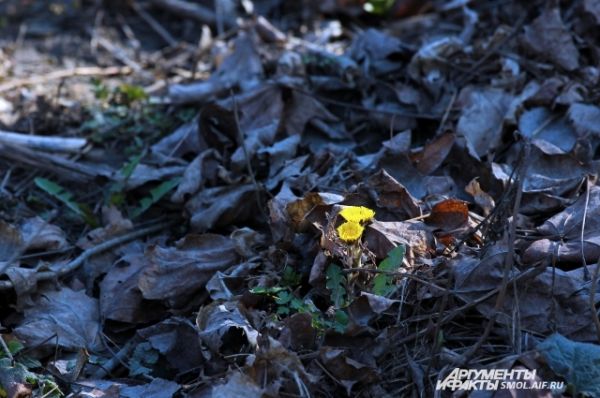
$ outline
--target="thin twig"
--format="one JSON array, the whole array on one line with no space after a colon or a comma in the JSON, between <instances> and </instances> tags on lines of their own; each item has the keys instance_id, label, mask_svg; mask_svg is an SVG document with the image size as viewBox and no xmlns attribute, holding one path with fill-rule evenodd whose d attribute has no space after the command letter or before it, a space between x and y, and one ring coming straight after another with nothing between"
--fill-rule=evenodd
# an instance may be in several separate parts
<instances>
[{"instance_id":1,"label":"thin twig","mask_svg":"<svg viewBox=\"0 0 600 398\"><path fill-rule=\"evenodd\" d=\"M0 345L5 354L8 359L10 359L11 364L14 364L14 358L9 348L6 343L2 334L0 334Z\"/></svg>"},{"instance_id":2,"label":"thin twig","mask_svg":"<svg viewBox=\"0 0 600 398\"><path fill-rule=\"evenodd\" d=\"M589 177L586 176L586 190L585 203L582 224L580 238L581 255L583 264L584 272L584 278L587 282L590 278L590 276L585 256L584 243L584 236L588 207L589 203L590 189Z\"/></svg>"},{"instance_id":3,"label":"thin twig","mask_svg":"<svg viewBox=\"0 0 600 398\"><path fill-rule=\"evenodd\" d=\"M237 102L235 94L232 91L231 94L233 103L233 107L234 119L236 127L239 144L242 147L244 154L247 171L255 188L255 193L258 210L260 211L266 221L268 219L267 215L264 210L262 204L261 195L260 197L261 188L256 179L254 171L252 167L249 152L246 145L245 140L244 134L241 128L238 109Z\"/></svg>"},{"instance_id":4,"label":"thin twig","mask_svg":"<svg viewBox=\"0 0 600 398\"><path fill-rule=\"evenodd\" d=\"M596 328L598 339L600 342L600 321L595 304L595 297L598 279L600 268L600 257L596 263L596 267L594 271L591 283L590 290L590 295L589 304L592 315L592 318Z\"/></svg>"},{"instance_id":5,"label":"thin twig","mask_svg":"<svg viewBox=\"0 0 600 398\"><path fill-rule=\"evenodd\" d=\"M191 18L203 23L215 26L217 22L216 14L212 10L197 3L193 3L181 0L151 0L151 3L155 6L160 7L183 18ZM229 17L223 21L225 27L229 29L235 26L235 20Z\"/></svg>"},{"instance_id":6,"label":"thin twig","mask_svg":"<svg viewBox=\"0 0 600 398\"><path fill-rule=\"evenodd\" d=\"M13 79L1 84L0 85L0 92L8 91L23 86L47 83L48 81L80 76L101 76L124 75L132 73L132 68L125 66L127 67L109 67L105 68L95 67L78 67L54 71L47 74L27 78Z\"/></svg>"},{"instance_id":7,"label":"thin twig","mask_svg":"<svg viewBox=\"0 0 600 398\"><path fill-rule=\"evenodd\" d=\"M159 24L157 20L151 15L141 6L135 1L131 4L134 11L155 31L169 46L173 47L177 45L177 41L163 26Z\"/></svg>"},{"instance_id":8,"label":"thin twig","mask_svg":"<svg viewBox=\"0 0 600 398\"><path fill-rule=\"evenodd\" d=\"M26 134L15 132L0 130L0 143L18 146L25 146L34 149L61 152L75 153L81 151L87 144L87 140L83 138L77 138L53 136L45 136Z\"/></svg>"},{"instance_id":9,"label":"thin twig","mask_svg":"<svg viewBox=\"0 0 600 398\"><path fill-rule=\"evenodd\" d=\"M500 291L501 287L497 287L480 297L453 310L438 322L443 325L453 320L457 316L486 301L495 295ZM436 325L430 325L430 327L424 328L399 340L395 340L395 338L399 332L390 337L390 341L394 341L394 344L401 345L417 339L431 332ZM519 282L528 278L537 276L544 271L545 267L538 267L534 268L531 268L511 278L510 283L514 281Z\"/></svg>"},{"instance_id":10,"label":"thin twig","mask_svg":"<svg viewBox=\"0 0 600 398\"><path fill-rule=\"evenodd\" d=\"M54 279L58 277L62 277L67 275L75 270L83 264L89 258L115 247L141 237L158 232L172 225L174 222L163 222L148 227L133 231L115 238L109 240L83 251L80 255L57 271L48 271L37 273L36 278L37 282ZM12 281L0 281L0 290L8 290L14 287Z\"/></svg>"},{"instance_id":11,"label":"thin twig","mask_svg":"<svg viewBox=\"0 0 600 398\"><path fill-rule=\"evenodd\" d=\"M118 365L123 363L130 355L131 350L132 350L139 340L138 336L136 335L129 341L109 360L105 363L92 375L92 379L101 379L105 377L113 371Z\"/></svg>"},{"instance_id":12,"label":"thin twig","mask_svg":"<svg viewBox=\"0 0 600 398\"><path fill-rule=\"evenodd\" d=\"M514 26L511 33L487 51L487 53L474 64L472 65L466 73L457 80L457 86L462 86L467 83L470 78L475 71L488 60L488 58L496 53L506 44L517 36L526 20L527 14L524 12Z\"/></svg>"},{"instance_id":13,"label":"thin twig","mask_svg":"<svg viewBox=\"0 0 600 398\"><path fill-rule=\"evenodd\" d=\"M516 225L522 198L523 188L524 181L529 164L531 148L531 143L525 140L525 145L522 156L524 161L520 170L517 182L517 191L515 197L511 221L507 233L507 250L504 263L503 275L501 287L497 296L493 312L490 317L482 335L477 342L465 355L466 361L470 360L488 338L499 314L504 305L504 301L510 277L510 272L514 266Z\"/></svg>"}]
</instances>

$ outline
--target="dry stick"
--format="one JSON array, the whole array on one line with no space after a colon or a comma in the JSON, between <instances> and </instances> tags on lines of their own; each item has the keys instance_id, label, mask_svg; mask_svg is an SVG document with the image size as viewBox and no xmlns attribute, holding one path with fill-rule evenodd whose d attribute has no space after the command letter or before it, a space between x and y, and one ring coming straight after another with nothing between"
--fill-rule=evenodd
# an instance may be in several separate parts
<instances>
[{"instance_id":1,"label":"dry stick","mask_svg":"<svg viewBox=\"0 0 600 398\"><path fill-rule=\"evenodd\" d=\"M452 89L452 94L449 102L443 115L435 135L436 136L440 135L446 123L452 108L457 98L457 95L458 91L454 86Z\"/></svg>"},{"instance_id":2,"label":"dry stick","mask_svg":"<svg viewBox=\"0 0 600 398\"><path fill-rule=\"evenodd\" d=\"M162 230L174 224L171 222L163 222L128 233L101 243L84 251L76 258L57 271L49 271L41 272L36 274L36 281L38 282L53 279L67 275L75 270L91 257L110 249L133 240ZM7 290L13 288L13 283L10 281L0 281L0 290Z\"/></svg>"},{"instance_id":3,"label":"dry stick","mask_svg":"<svg viewBox=\"0 0 600 398\"><path fill-rule=\"evenodd\" d=\"M210 9L203 6L197 3L192 3L181 0L151 0L151 3L183 18L191 18L203 23L215 26L217 22L216 14ZM235 22L230 18L228 18L223 21L227 29L235 26Z\"/></svg>"},{"instance_id":4,"label":"dry stick","mask_svg":"<svg viewBox=\"0 0 600 398\"><path fill-rule=\"evenodd\" d=\"M453 310L441 320L438 322L442 325L452 321L455 317L468 310L486 301L495 295L500 291L501 287L497 287L471 302L467 303L460 307ZM530 277L534 277L543 272L544 268L542 267L535 268L531 268L510 279L511 284L514 281L519 282ZM427 327L397 341L394 341L395 344L404 344L423 336L431 332L432 327ZM390 338L393 339L399 332Z\"/></svg>"},{"instance_id":5,"label":"dry stick","mask_svg":"<svg viewBox=\"0 0 600 398\"><path fill-rule=\"evenodd\" d=\"M257 181L252 167L248 149L247 148L245 141L244 133L242 132L239 117L236 97L232 90L231 94L233 103L234 118L239 144L243 150L245 159L246 167L249 174L252 182L255 187L255 194L258 208L261 213L266 220L268 220L268 217L264 210L262 206L260 193L261 189Z\"/></svg>"},{"instance_id":6,"label":"dry stick","mask_svg":"<svg viewBox=\"0 0 600 398\"><path fill-rule=\"evenodd\" d=\"M48 151L63 152L76 153L83 149L87 143L87 140L82 138L77 138L53 136L45 136L26 134L1 130L0 131L0 143L18 146L25 146L32 149L46 150Z\"/></svg>"},{"instance_id":7,"label":"dry stick","mask_svg":"<svg viewBox=\"0 0 600 398\"><path fill-rule=\"evenodd\" d=\"M433 120L439 120L439 115L426 114L401 110L399 111L394 111L383 109L368 108L364 106L346 102L332 99L312 93L309 91L296 87L289 87L290 89L305 95L307 95L319 100L319 101L342 107L367 113L372 113L388 115L392 116L411 117Z\"/></svg>"},{"instance_id":8,"label":"dry stick","mask_svg":"<svg viewBox=\"0 0 600 398\"><path fill-rule=\"evenodd\" d=\"M589 271L587 267L585 255L584 244L584 236L586 221L589 202L590 185L588 176L586 176L586 193L584 210L582 224L580 237L581 255L583 264L584 272L584 279L587 281L590 277Z\"/></svg>"},{"instance_id":9,"label":"dry stick","mask_svg":"<svg viewBox=\"0 0 600 398\"><path fill-rule=\"evenodd\" d=\"M471 75L490 57L503 47L507 43L515 37L517 36L526 19L527 14L523 13L513 28L512 32L491 49L489 49L487 53L474 64L471 67L457 82L457 86L462 86L469 80Z\"/></svg>"},{"instance_id":10,"label":"dry stick","mask_svg":"<svg viewBox=\"0 0 600 398\"><path fill-rule=\"evenodd\" d=\"M27 165L37 169L53 172L68 180L82 182L88 182L97 176L102 175L97 168L75 162L60 156L33 150L23 146L17 146L0 143L0 159L7 159L20 166Z\"/></svg>"},{"instance_id":11,"label":"dry stick","mask_svg":"<svg viewBox=\"0 0 600 398\"><path fill-rule=\"evenodd\" d=\"M135 1L131 4L134 11L155 31L169 46L173 47L177 45L177 41L163 26L158 23L155 18L151 15L141 6Z\"/></svg>"},{"instance_id":12,"label":"dry stick","mask_svg":"<svg viewBox=\"0 0 600 398\"><path fill-rule=\"evenodd\" d=\"M437 367L438 363L438 354L440 350L440 345L438 341L438 337L442 326L440 321L436 324L432 334L434 343L431 348L430 354L431 358L426 369L425 374L428 381L432 368ZM439 313L439 318L441 318L448 305L449 290L446 290L442 298ZM431 383L428 383L426 387L429 393L431 393L430 386L431 388ZM451 278L450 281L451 284Z\"/></svg>"},{"instance_id":13,"label":"dry stick","mask_svg":"<svg viewBox=\"0 0 600 398\"><path fill-rule=\"evenodd\" d=\"M404 272L400 272L386 271L377 269L363 268L346 268L341 271L345 273L360 272L382 274L391 276L402 277L406 277L407 279L411 279L429 287L446 292L448 292L448 289L427 281L413 274Z\"/></svg>"},{"instance_id":14,"label":"dry stick","mask_svg":"<svg viewBox=\"0 0 600 398\"><path fill-rule=\"evenodd\" d=\"M0 85L0 92L8 91L22 86L40 84L53 80L79 76L100 76L123 75L129 74L132 72L132 68L128 67L109 67L105 68L95 67L77 67L63 70L54 71L47 74L28 78L14 79Z\"/></svg>"},{"instance_id":15,"label":"dry stick","mask_svg":"<svg viewBox=\"0 0 600 398\"><path fill-rule=\"evenodd\" d=\"M129 341L108 361L104 364L92 375L91 379L101 379L105 377L113 371L118 365L123 363L129 356L129 354L134 347L138 341L137 335Z\"/></svg>"},{"instance_id":16,"label":"dry stick","mask_svg":"<svg viewBox=\"0 0 600 398\"><path fill-rule=\"evenodd\" d=\"M0 334L0 345L6 356L10 361L12 365L13 363L14 365L14 358L11 352L4 339L2 334Z\"/></svg>"},{"instance_id":17,"label":"dry stick","mask_svg":"<svg viewBox=\"0 0 600 398\"><path fill-rule=\"evenodd\" d=\"M597 262L596 267L594 271L591 283L589 304L592 315L592 318L596 328L598 339L600 342L600 321L595 304L595 297L600 267L600 257Z\"/></svg>"},{"instance_id":18,"label":"dry stick","mask_svg":"<svg viewBox=\"0 0 600 398\"><path fill-rule=\"evenodd\" d=\"M525 147L523 151L522 158L524 161L518 177L516 194L513 208L512 217L508 232L508 246L504 264L503 275L501 287L497 297L492 315L489 319L483 334L477 342L465 355L465 361L469 361L471 358L479 349L487 339L503 306L509 281L509 275L514 263L516 231L516 223L520 208L523 190L523 184L530 159L531 145L529 141L525 141Z\"/></svg>"}]
</instances>

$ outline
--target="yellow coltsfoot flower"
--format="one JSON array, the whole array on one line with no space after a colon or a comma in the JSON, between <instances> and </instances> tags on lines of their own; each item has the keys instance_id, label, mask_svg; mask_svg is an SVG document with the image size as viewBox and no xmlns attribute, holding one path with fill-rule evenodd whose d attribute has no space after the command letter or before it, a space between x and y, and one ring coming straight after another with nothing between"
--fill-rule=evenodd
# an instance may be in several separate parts
<instances>
[{"instance_id":1,"label":"yellow coltsfoot flower","mask_svg":"<svg viewBox=\"0 0 600 398\"><path fill-rule=\"evenodd\" d=\"M345 206L339 213L343 218L349 222L360 223L365 222L370 220L374 217L375 213L373 210L363 206Z\"/></svg>"},{"instance_id":2,"label":"yellow coltsfoot flower","mask_svg":"<svg viewBox=\"0 0 600 398\"><path fill-rule=\"evenodd\" d=\"M363 226L357 222L352 221L348 221L338 226L337 230L339 237L344 241L348 242L352 242L357 240L361 237L364 230Z\"/></svg>"}]
</instances>

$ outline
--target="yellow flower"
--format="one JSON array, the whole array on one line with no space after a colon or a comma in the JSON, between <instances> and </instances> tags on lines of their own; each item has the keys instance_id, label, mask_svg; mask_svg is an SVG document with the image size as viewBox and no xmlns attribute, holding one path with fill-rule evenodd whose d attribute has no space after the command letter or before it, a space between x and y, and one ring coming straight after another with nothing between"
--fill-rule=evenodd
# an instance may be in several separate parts
<instances>
[{"instance_id":1,"label":"yellow flower","mask_svg":"<svg viewBox=\"0 0 600 398\"><path fill-rule=\"evenodd\" d=\"M350 242L358 240L361 236L365 228L361 224L352 221L348 221L340 225L337 229L338 234L341 239L345 241Z\"/></svg>"},{"instance_id":2,"label":"yellow flower","mask_svg":"<svg viewBox=\"0 0 600 398\"><path fill-rule=\"evenodd\" d=\"M360 206L345 206L339 213L344 219L350 222L360 223L363 222L368 221L374 217L375 213L373 210L366 207Z\"/></svg>"}]
</instances>

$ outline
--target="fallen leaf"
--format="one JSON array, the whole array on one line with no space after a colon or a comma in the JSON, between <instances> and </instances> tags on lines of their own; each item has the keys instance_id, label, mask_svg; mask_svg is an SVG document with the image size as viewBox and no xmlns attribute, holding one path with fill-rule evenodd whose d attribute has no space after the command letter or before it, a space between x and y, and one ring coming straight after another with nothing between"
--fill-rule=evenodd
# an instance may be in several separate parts
<instances>
[{"instance_id":1,"label":"fallen leaf","mask_svg":"<svg viewBox=\"0 0 600 398\"><path fill-rule=\"evenodd\" d=\"M186 209L191 215L190 222L194 231L199 232L204 232L212 228L231 224L232 223L241 223L253 217L256 213L256 203L255 186L252 184L243 184L241 185L223 186L204 189L199 192L190 199L185 205Z\"/></svg>"},{"instance_id":2,"label":"fallen leaf","mask_svg":"<svg viewBox=\"0 0 600 398\"><path fill-rule=\"evenodd\" d=\"M36 299L34 306L24 310L25 318L22 324L15 329L15 335L29 346L51 349L58 347L68 351L76 351L83 348L93 351L102 348L99 338L101 328L97 300L86 295L84 291L75 291L63 286L59 291L42 291Z\"/></svg>"},{"instance_id":3,"label":"fallen leaf","mask_svg":"<svg viewBox=\"0 0 600 398\"><path fill-rule=\"evenodd\" d=\"M106 270L106 275L99 284L100 290L99 298L100 312L103 318L128 323L146 323L159 320L165 316L165 307L159 302L146 300L138 286L141 273L148 264L144 251L145 247L139 243L131 243L124 248L122 257Z\"/></svg>"},{"instance_id":4,"label":"fallen leaf","mask_svg":"<svg viewBox=\"0 0 600 398\"><path fill-rule=\"evenodd\" d=\"M234 303L219 303L215 302L201 308L196 319L196 324L200 332L199 336L206 345L215 353L227 354L228 353L239 353L243 346L248 346L255 347L257 344L257 339L259 334L250 324Z\"/></svg>"},{"instance_id":5,"label":"fallen leaf","mask_svg":"<svg viewBox=\"0 0 600 398\"><path fill-rule=\"evenodd\" d=\"M172 305L177 306L184 303L201 289L215 272L226 269L237 262L238 258L233 241L226 237L214 234L204 234L200 235L188 235L176 242L175 246L165 247L158 245L153 245L145 252L144 257L146 264L140 274L138 285L145 299L154 300L165 300Z\"/></svg>"},{"instance_id":6,"label":"fallen leaf","mask_svg":"<svg viewBox=\"0 0 600 398\"><path fill-rule=\"evenodd\" d=\"M530 25L526 26L522 38L524 45L529 49L541 57L568 71L572 71L579 67L579 53L574 43L570 33L564 25L561 17L559 8L555 7L554 8L546 7L541 13Z\"/></svg>"},{"instance_id":7,"label":"fallen leaf","mask_svg":"<svg viewBox=\"0 0 600 398\"><path fill-rule=\"evenodd\" d=\"M365 183L361 184L361 189L366 190L369 195L378 207L385 209L391 213L396 220L408 219L417 217L421 215L421 211L416 199L409 193L407 189L384 170L380 170L379 172L369 177Z\"/></svg>"},{"instance_id":8,"label":"fallen leaf","mask_svg":"<svg viewBox=\"0 0 600 398\"><path fill-rule=\"evenodd\" d=\"M22 238L26 246L26 250L59 250L68 246L66 236L63 230L57 226L49 223L38 217L34 217L25 220L20 226Z\"/></svg>"},{"instance_id":9,"label":"fallen leaf","mask_svg":"<svg viewBox=\"0 0 600 398\"><path fill-rule=\"evenodd\" d=\"M574 394L584 394L590 396L600 396L600 373L596 365L600 359L600 349L597 345L588 343L576 342L568 339L558 333L554 333L536 346L536 349L546 360L551 369L558 375L564 378L567 383L574 388Z\"/></svg>"},{"instance_id":10,"label":"fallen leaf","mask_svg":"<svg viewBox=\"0 0 600 398\"><path fill-rule=\"evenodd\" d=\"M469 212L467 203L461 200L455 199L446 199L434 205L429 216L424 219L427 224L444 231L451 231L466 225L468 221Z\"/></svg>"},{"instance_id":11,"label":"fallen leaf","mask_svg":"<svg viewBox=\"0 0 600 398\"><path fill-rule=\"evenodd\" d=\"M147 398L170 398L174 396L177 391L182 387L178 384L171 381L159 378L155 378L149 383L137 386L128 386L120 388L119 396L125 398L138 398L142 397Z\"/></svg>"},{"instance_id":12,"label":"fallen leaf","mask_svg":"<svg viewBox=\"0 0 600 398\"><path fill-rule=\"evenodd\" d=\"M467 86L461 90L456 103L463 108L457 126L457 132L465 138L466 142L466 146L470 155L477 159L482 157L495 150L500 142L503 123L513 99L511 95L499 89L486 87Z\"/></svg>"},{"instance_id":13,"label":"fallen leaf","mask_svg":"<svg viewBox=\"0 0 600 398\"><path fill-rule=\"evenodd\" d=\"M491 195L482 190L482 189L477 178L475 178L465 187L465 191L471 195L472 195L475 201L483 210L484 216L488 216L495 207L495 202Z\"/></svg>"},{"instance_id":14,"label":"fallen leaf","mask_svg":"<svg viewBox=\"0 0 600 398\"><path fill-rule=\"evenodd\" d=\"M177 317L173 317L151 326L137 331L138 335L150 343L153 349L157 350L164 357L171 367L179 373L183 373L202 366L204 362L200 341L200 337L197 329L189 320Z\"/></svg>"},{"instance_id":15,"label":"fallen leaf","mask_svg":"<svg viewBox=\"0 0 600 398\"><path fill-rule=\"evenodd\" d=\"M585 257L585 263L595 263L600 257L600 187L592 186L589 189L589 198L585 192L578 198L576 202L559 213L548 219L537 229L542 238L533 242L525 251L523 255L523 262L532 263L548 258L551 254L556 252L558 263L565 262L579 264L583 264L582 252ZM585 229L582 236L582 229L584 225L584 215L585 217Z\"/></svg>"},{"instance_id":16,"label":"fallen leaf","mask_svg":"<svg viewBox=\"0 0 600 398\"><path fill-rule=\"evenodd\" d=\"M533 145L535 145L543 152L548 155L563 154L569 153L574 149L578 136L575 131L567 122L565 118L560 118L552 114L548 109L539 107L527 111L519 117L519 131L521 135L530 139Z\"/></svg>"}]
</instances>

